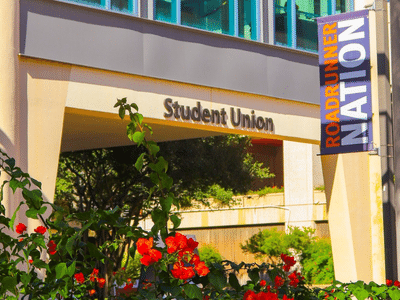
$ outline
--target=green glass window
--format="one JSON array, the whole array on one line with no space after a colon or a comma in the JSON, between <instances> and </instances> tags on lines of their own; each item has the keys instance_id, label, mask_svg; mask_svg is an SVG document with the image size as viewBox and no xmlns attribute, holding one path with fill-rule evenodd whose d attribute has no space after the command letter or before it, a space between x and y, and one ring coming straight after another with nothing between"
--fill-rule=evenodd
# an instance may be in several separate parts
<instances>
[{"instance_id":1,"label":"green glass window","mask_svg":"<svg viewBox=\"0 0 400 300\"><path fill-rule=\"evenodd\" d=\"M175 18L173 16L173 3L171 3L175 0L155 0L155 19L157 20L174 23L176 22Z\"/></svg>"},{"instance_id":2,"label":"green glass window","mask_svg":"<svg viewBox=\"0 0 400 300\"><path fill-rule=\"evenodd\" d=\"M181 0L181 24L206 30L220 33L229 34L229 0Z\"/></svg>"},{"instance_id":3,"label":"green glass window","mask_svg":"<svg viewBox=\"0 0 400 300\"><path fill-rule=\"evenodd\" d=\"M238 0L238 35L243 38L257 40L258 36L257 35L257 11L256 0Z\"/></svg>"},{"instance_id":4,"label":"green glass window","mask_svg":"<svg viewBox=\"0 0 400 300\"><path fill-rule=\"evenodd\" d=\"M275 3L275 13L274 11L275 19L275 43L279 45L288 45L288 32L287 5L287 1L289 0L276 0Z\"/></svg>"},{"instance_id":5,"label":"green glass window","mask_svg":"<svg viewBox=\"0 0 400 300\"><path fill-rule=\"evenodd\" d=\"M125 12L126 13L133 13L134 9L133 10L133 5L132 1L128 0L111 0L111 9L117 11Z\"/></svg>"},{"instance_id":6,"label":"green glass window","mask_svg":"<svg viewBox=\"0 0 400 300\"><path fill-rule=\"evenodd\" d=\"M279 45L283 45L314 52L318 51L317 34L317 23L316 18L337 13L347 12L352 10L352 0L275 0L275 43Z\"/></svg>"},{"instance_id":7,"label":"green glass window","mask_svg":"<svg viewBox=\"0 0 400 300\"><path fill-rule=\"evenodd\" d=\"M102 6L105 2L105 0L70 0L73 2L89 5L96 6Z\"/></svg>"}]
</instances>

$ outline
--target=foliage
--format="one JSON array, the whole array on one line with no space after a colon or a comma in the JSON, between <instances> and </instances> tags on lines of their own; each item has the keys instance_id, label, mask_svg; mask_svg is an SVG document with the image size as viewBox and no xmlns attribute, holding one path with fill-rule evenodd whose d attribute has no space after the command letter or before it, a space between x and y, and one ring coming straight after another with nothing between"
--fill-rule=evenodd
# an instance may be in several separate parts
<instances>
[{"instance_id":1,"label":"foliage","mask_svg":"<svg viewBox=\"0 0 400 300\"><path fill-rule=\"evenodd\" d=\"M314 284L331 284L334 280L334 271L332 255L332 249L331 244L329 239L316 239L310 245L305 251L307 251L306 258L301 261L303 268L303 274L307 282Z\"/></svg>"},{"instance_id":2,"label":"foliage","mask_svg":"<svg viewBox=\"0 0 400 300\"><path fill-rule=\"evenodd\" d=\"M202 246L198 249L199 251L199 255L201 260L204 261L207 267L211 267L215 263L220 264L223 260L223 258L219 252L214 246L207 244Z\"/></svg>"},{"instance_id":3,"label":"foliage","mask_svg":"<svg viewBox=\"0 0 400 300\"><path fill-rule=\"evenodd\" d=\"M271 187L266 186L266 187L263 188L257 191L250 191L246 194L259 194L257 195L262 196L273 193L282 193L284 191L284 187L283 186L281 187L280 188L275 186Z\"/></svg>"},{"instance_id":4,"label":"foliage","mask_svg":"<svg viewBox=\"0 0 400 300\"><path fill-rule=\"evenodd\" d=\"M290 251L300 255L301 259L300 262L304 269L304 275L308 283L332 283L334 276L332 253L330 241L318 239L313 236L315 230L310 228L289 227L289 232L277 231L276 229L260 231L240 246L244 252L253 253L259 258L265 258L272 262L278 262L280 253L290 254Z\"/></svg>"}]
</instances>

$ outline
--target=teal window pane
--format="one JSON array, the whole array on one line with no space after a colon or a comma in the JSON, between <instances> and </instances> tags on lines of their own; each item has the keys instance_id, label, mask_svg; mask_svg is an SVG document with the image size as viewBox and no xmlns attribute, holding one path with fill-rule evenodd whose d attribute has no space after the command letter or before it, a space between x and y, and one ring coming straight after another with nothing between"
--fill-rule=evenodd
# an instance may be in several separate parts
<instances>
[{"instance_id":1,"label":"teal window pane","mask_svg":"<svg viewBox=\"0 0 400 300\"><path fill-rule=\"evenodd\" d=\"M322 16L328 15L328 0L296 0L296 20L297 48L299 48L315 52L318 50L317 33L317 23L316 18Z\"/></svg>"},{"instance_id":2,"label":"teal window pane","mask_svg":"<svg viewBox=\"0 0 400 300\"><path fill-rule=\"evenodd\" d=\"M125 12L126 13L133 13L133 9L132 2L134 0L111 0L111 9L117 11Z\"/></svg>"},{"instance_id":3,"label":"teal window pane","mask_svg":"<svg viewBox=\"0 0 400 300\"><path fill-rule=\"evenodd\" d=\"M336 0L336 14L343 13L351 11L351 0Z\"/></svg>"},{"instance_id":4,"label":"teal window pane","mask_svg":"<svg viewBox=\"0 0 400 300\"><path fill-rule=\"evenodd\" d=\"M256 29L256 24L251 24L254 23L255 18L254 13L255 15L255 0L238 0L238 14L239 32L239 36L248 39L256 39L256 36L254 31L258 29Z\"/></svg>"},{"instance_id":5,"label":"teal window pane","mask_svg":"<svg viewBox=\"0 0 400 300\"><path fill-rule=\"evenodd\" d=\"M276 0L275 3L275 13L274 11L275 17L275 43L279 45L288 45L288 29L287 22L287 1L285 0Z\"/></svg>"},{"instance_id":6,"label":"teal window pane","mask_svg":"<svg viewBox=\"0 0 400 300\"><path fill-rule=\"evenodd\" d=\"M70 0L70 1L83 4L95 6L102 6L104 0Z\"/></svg>"},{"instance_id":7,"label":"teal window pane","mask_svg":"<svg viewBox=\"0 0 400 300\"><path fill-rule=\"evenodd\" d=\"M157 20L174 23L172 11L173 6L172 3L173 0L155 0L155 19Z\"/></svg>"},{"instance_id":8,"label":"teal window pane","mask_svg":"<svg viewBox=\"0 0 400 300\"><path fill-rule=\"evenodd\" d=\"M198 28L214 32L229 34L229 0L210 0L206 1L202 0L181 0L181 24L184 25Z\"/></svg>"}]
</instances>

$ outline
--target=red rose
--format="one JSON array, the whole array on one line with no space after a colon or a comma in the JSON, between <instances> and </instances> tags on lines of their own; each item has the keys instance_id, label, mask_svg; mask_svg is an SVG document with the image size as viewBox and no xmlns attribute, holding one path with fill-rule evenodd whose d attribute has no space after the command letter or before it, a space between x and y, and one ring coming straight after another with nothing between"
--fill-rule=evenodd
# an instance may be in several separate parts
<instances>
[{"instance_id":1,"label":"red rose","mask_svg":"<svg viewBox=\"0 0 400 300\"><path fill-rule=\"evenodd\" d=\"M177 251L184 250L185 248L185 252L187 247L188 249L188 240L186 236L181 234L177 232L174 237L171 236L166 239L166 243L167 247L168 247L167 252L171 254ZM193 241L192 239L193 242L190 242L192 248L194 245Z\"/></svg>"},{"instance_id":2,"label":"red rose","mask_svg":"<svg viewBox=\"0 0 400 300\"><path fill-rule=\"evenodd\" d=\"M46 231L47 230L46 227L42 226L39 226L35 229L33 230L37 233L41 233L40 234L44 235L44 234Z\"/></svg>"},{"instance_id":3,"label":"red rose","mask_svg":"<svg viewBox=\"0 0 400 300\"><path fill-rule=\"evenodd\" d=\"M31 264L33 263L33 260L31 259L30 258L28 262Z\"/></svg>"},{"instance_id":4,"label":"red rose","mask_svg":"<svg viewBox=\"0 0 400 300\"><path fill-rule=\"evenodd\" d=\"M95 294L97 292L93 289L89 291L89 295L91 296Z\"/></svg>"},{"instance_id":5,"label":"red rose","mask_svg":"<svg viewBox=\"0 0 400 300\"><path fill-rule=\"evenodd\" d=\"M296 272L291 273L288 277L290 280L289 285L294 286L292 287L297 287L299 282L299 280L297 276Z\"/></svg>"},{"instance_id":6,"label":"red rose","mask_svg":"<svg viewBox=\"0 0 400 300\"><path fill-rule=\"evenodd\" d=\"M195 254L191 257L191 258L189 262L191 264L197 265L197 264L201 262L199 255Z\"/></svg>"},{"instance_id":7,"label":"red rose","mask_svg":"<svg viewBox=\"0 0 400 300\"><path fill-rule=\"evenodd\" d=\"M261 292L257 294L257 300L279 300L278 295L274 293L270 292Z\"/></svg>"},{"instance_id":8,"label":"red rose","mask_svg":"<svg viewBox=\"0 0 400 300\"><path fill-rule=\"evenodd\" d=\"M16 226L16 232L19 234L23 234L24 230L25 232L27 228L24 224L20 223Z\"/></svg>"},{"instance_id":9,"label":"red rose","mask_svg":"<svg viewBox=\"0 0 400 300\"><path fill-rule=\"evenodd\" d=\"M260 283L261 288L262 287L266 286L266 281L265 280L261 280Z\"/></svg>"},{"instance_id":10,"label":"red rose","mask_svg":"<svg viewBox=\"0 0 400 300\"><path fill-rule=\"evenodd\" d=\"M148 253L151 258L154 261L152 262L156 262L162 258L162 253L158 250L154 249L150 249Z\"/></svg>"},{"instance_id":11,"label":"red rose","mask_svg":"<svg viewBox=\"0 0 400 300\"><path fill-rule=\"evenodd\" d=\"M103 288L106 282L107 281L103 278L99 278L98 280L98 284L99 288Z\"/></svg>"},{"instance_id":12,"label":"red rose","mask_svg":"<svg viewBox=\"0 0 400 300\"><path fill-rule=\"evenodd\" d=\"M399 288L400 288L400 282L397 280L395 280L394 285L395 286Z\"/></svg>"},{"instance_id":13,"label":"red rose","mask_svg":"<svg viewBox=\"0 0 400 300\"><path fill-rule=\"evenodd\" d=\"M258 297L257 296L252 290L248 290L244 295L243 300L257 300Z\"/></svg>"},{"instance_id":14,"label":"red rose","mask_svg":"<svg viewBox=\"0 0 400 300\"><path fill-rule=\"evenodd\" d=\"M196 266L195 264L195 269L198 275L202 277L202 276L206 276L210 271L208 267L206 266L204 262L199 262Z\"/></svg>"},{"instance_id":15,"label":"red rose","mask_svg":"<svg viewBox=\"0 0 400 300\"><path fill-rule=\"evenodd\" d=\"M282 299L283 300L294 300L294 298L288 298L285 294Z\"/></svg>"},{"instance_id":16,"label":"red rose","mask_svg":"<svg viewBox=\"0 0 400 300\"><path fill-rule=\"evenodd\" d=\"M49 254L52 255L53 255L57 252L56 249L57 246L53 240L50 240L47 245Z\"/></svg>"},{"instance_id":17,"label":"red rose","mask_svg":"<svg viewBox=\"0 0 400 300\"><path fill-rule=\"evenodd\" d=\"M143 255L147 254L149 250L153 247L153 239L151 236L148 240L144 238L139 238L136 244L138 252L142 255Z\"/></svg>"},{"instance_id":18,"label":"red rose","mask_svg":"<svg viewBox=\"0 0 400 300\"><path fill-rule=\"evenodd\" d=\"M283 267L284 271L288 272L292 266L294 266L296 262L294 259L294 257L291 257L285 254L281 254L281 258L285 265Z\"/></svg>"},{"instance_id":19,"label":"red rose","mask_svg":"<svg viewBox=\"0 0 400 300\"><path fill-rule=\"evenodd\" d=\"M78 273L74 275L74 277L79 284L80 284L84 283L84 279L85 281L83 273Z\"/></svg>"},{"instance_id":20,"label":"red rose","mask_svg":"<svg viewBox=\"0 0 400 300\"><path fill-rule=\"evenodd\" d=\"M393 285L392 284L392 280L387 279L386 281L386 285L389 286Z\"/></svg>"},{"instance_id":21,"label":"red rose","mask_svg":"<svg viewBox=\"0 0 400 300\"><path fill-rule=\"evenodd\" d=\"M128 290L132 288L133 287L133 283L128 283L130 284L126 284L123 289L126 290Z\"/></svg>"},{"instance_id":22,"label":"red rose","mask_svg":"<svg viewBox=\"0 0 400 300\"><path fill-rule=\"evenodd\" d=\"M275 283L274 288L277 289L283 285L285 281L283 278L277 275L275 278L274 283Z\"/></svg>"}]
</instances>

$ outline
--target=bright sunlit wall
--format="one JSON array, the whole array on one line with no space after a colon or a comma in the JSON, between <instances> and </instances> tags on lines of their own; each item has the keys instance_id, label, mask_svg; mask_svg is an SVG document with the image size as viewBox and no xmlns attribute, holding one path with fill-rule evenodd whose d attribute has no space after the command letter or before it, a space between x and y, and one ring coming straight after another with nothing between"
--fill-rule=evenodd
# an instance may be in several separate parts
<instances>
[{"instance_id":1,"label":"bright sunlit wall","mask_svg":"<svg viewBox=\"0 0 400 300\"><path fill-rule=\"evenodd\" d=\"M152 12L148 17L155 20L193 27L209 31L243 38L273 44L310 51L317 52L317 17L346 12L354 10L353 0L147 0ZM138 1L146 0L65 0L67 1L101 8L139 16Z\"/></svg>"}]
</instances>

